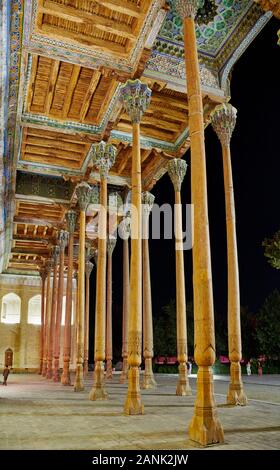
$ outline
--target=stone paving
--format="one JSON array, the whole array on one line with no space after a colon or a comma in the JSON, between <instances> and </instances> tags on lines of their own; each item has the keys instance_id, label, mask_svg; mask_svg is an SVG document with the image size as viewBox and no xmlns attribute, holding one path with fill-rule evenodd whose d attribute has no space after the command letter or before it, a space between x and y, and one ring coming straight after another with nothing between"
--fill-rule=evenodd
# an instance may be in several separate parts
<instances>
[{"instance_id":1,"label":"stone paving","mask_svg":"<svg viewBox=\"0 0 280 470\"><path fill-rule=\"evenodd\" d=\"M126 393L126 386L118 383L119 377L116 373L113 380L108 383L109 400L102 402L92 402L87 399L92 383L92 374L88 375L84 392L75 393L72 387L65 387L36 375L20 374L10 374L8 387L0 386L0 449L38 449L109 450L132 449L174 450L197 449L194 443L188 439L187 428L193 413L196 377L191 375L190 382L194 393L193 397L178 397L174 394L176 383L176 375L156 375L158 386L157 391L142 391L145 415L141 416L125 416L122 411ZM206 449L221 450L233 449L240 450L280 449L280 376L256 376L244 377L245 389L250 403L245 407L232 407L225 405L228 377L215 375L215 393L219 417L223 425L225 434L225 444L210 446Z\"/></svg>"}]
</instances>

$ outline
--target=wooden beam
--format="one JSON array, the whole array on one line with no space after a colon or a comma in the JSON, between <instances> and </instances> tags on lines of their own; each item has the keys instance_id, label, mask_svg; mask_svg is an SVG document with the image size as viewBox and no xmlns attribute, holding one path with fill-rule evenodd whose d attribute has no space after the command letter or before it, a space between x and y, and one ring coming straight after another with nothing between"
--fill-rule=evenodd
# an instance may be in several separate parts
<instances>
[{"instance_id":1,"label":"wooden beam","mask_svg":"<svg viewBox=\"0 0 280 470\"><path fill-rule=\"evenodd\" d=\"M80 161L82 154L79 152L75 151L69 152L71 151L67 150L58 149L50 147L44 148L43 146L31 145L27 144L25 148L25 153L29 153L39 155L47 156L49 157L66 159L67 160Z\"/></svg>"},{"instance_id":2,"label":"wooden beam","mask_svg":"<svg viewBox=\"0 0 280 470\"><path fill-rule=\"evenodd\" d=\"M40 137L35 137L31 135L27 135L23 140L24 145L32 145L42 147L49 147L59 152L61 150L65 150L73 152L76 152L80 154L85 153L89 149L89 145L80 143L74 143L66 141L58 140L51 139L43 135Z\"/></svg>"},{"instance_id":3,"label":"wooden beam","mask_svg":"<svg viewBox=\"0 0 280 470\"><path fill-rule=\"evenodd\" d=\"M32 224L45 225L49 227L51 227L54 225L56 226L60 221L56 219L47 218L49 219L41 218L34 218L29 216L29 217L18 216L14 216L14 222L18 223L22 223L27 225ZM27 232L27 228L25 233L26 234Z\"/></svg>"},{"instance_id":4,"label":"wooden beam","mask_svg":"<svg viewBox=\"0 0 280 470\"><path fill-rule=\"evenodd\" d=\"M48 115L49 115L51 106L53 100L53 96L58 75L59 72L60 62L59 60L53 60L52 67L52 69L50 75L48 86L47 96L45 101L44 112Z\"/></svg>"},{"instance_id":5,"label":"wooden beam","mask_svg":"<svg viewBox=\"0 0 280 470\"><path fill-rule=\"evenodd\" d=\"M98 71L93 71L93 73L90 84L87 91L81 108L80 115L80 121L82 122L85 120L88 110L90 106L93 95L98 85L101 75L102 74Z\"/></svg>"},{"instance_id":6,"label":"wooden beam","mask_svg":"<svg viewBox=\"0 0 280 470\"><path fill-rule=\"evenodd\" d=\"M145 161L150 155L153 151L153 149L144 149L143 151L142 149L141 156L141 163L142 165Z\"/></svg>"},{"instance_id":7,"label":"wooden beam","mask_svg":"<svg viewBox=\"0 0 280 470\"><path fill-rule=\"evenodd\" d=\"M184 100L177 99L172 97L168 95L164 95L158 92L153 92L152 97L151 103L158 103L162 105L166 110L170 104L171 108L173 105L176 109L177 108L188 110L187 96ZM172 113L172 110L170 110L170 113Z\"/></svg>"},{"instance_id":8,"label":"wooden beam","mask_svg":"<svg viewBox=\"0 0 280 470\"><path fill-rule=\"evenodd\" d=\"M145 13L136 5L127 1L128 0L95 0L95 3L117 12L131 16L135 18L139 18L142 19L145 15Z\"/></svg>"},{"instance_id":9,"label":"wooden beam","mask_svg":"<svg viewBox=\"0 0 280 470\"><path fill-rule=\"evenodd\" d=\"M67 159L63 159L56 157L50 157L28 153L23 154L23 160L32 162L40 164L40 163L47 164L54 167L62 167L68 169L80 169L82 162L80 161ZM43 172L43 167L42 170Z\"/></svg>"},{"instance_id":10,"label":"wooden beam","mask_svg":"<svg viewBox=\"0 0 280 470\"><path fill-rule=\"evenodd\" d=\"M131 157L132 153L132 149L133 148L129 147L128 148L127 147L123 153L121 161L117 169L116 170L117 173L120 174L123 172L128 162Z\"/></svg>"},{"instance_id":11,"label":"wooden beam","mask_svg":"<svg viewBox=\"0 0 280 470\"><path fill-rule=\"evenodd\" d=\"M30 77L29 82L28 92L26 102L26 111L29 112L30 112L30 108L32 103L34 93L36 76L37 72L38 62L38 55L32 55L32 64Z\"/></svg>"},{"instance_id":12,"label":"wooden beam","mask_svg":"<svg viewBox=\"0 0 280 470\"><path fill-rule=\"evenodd\" d=\"M39 10L44 13L61 18L67 21L71 21L86 26L90 25L94 25L97 29L123 37L135 41L138 34L135 34L130 26L122 22L101 16L84 10L78 9L69 5L57 4L53 2L46 0L43 7ZM106 4L107 7L107 1Z\"/></svg>"},{"instance_id":13,"label":"wooden beam","mask_svg":"<svg viewBox=\"0 0 280 470\"><path fill-rule=\"evenodd\" d=\"M65 30L61 28L45 24L42 24L41 30L47 35L61 40L70 39L75 43L81 45L81 44L105 51L109 52L113 55L115 53L120 56L126 56L127 54L124 47L111 41L93 37L89 35L81 33Z\"/></svg>"},{"instance_id":14,"label":"wooden beam","mask_svg":"<svg viewBox=\"0 0 280 470\"><path fill-rule=\"evenodd\" d=\"M72 73L69 84L68 85L62 111L62 118L67 118L69 110L70 109L73 95L80 74L81 68L81 67L77 65L74 65Z\"/></svg>"}]
</instances>

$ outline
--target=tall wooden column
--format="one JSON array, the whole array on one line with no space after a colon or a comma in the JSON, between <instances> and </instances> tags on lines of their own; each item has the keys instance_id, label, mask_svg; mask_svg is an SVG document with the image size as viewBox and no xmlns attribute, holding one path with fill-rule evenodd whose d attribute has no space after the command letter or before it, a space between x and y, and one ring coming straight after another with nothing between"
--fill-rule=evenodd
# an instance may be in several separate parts
<instances>
[{"instance_id":1,"label":"tall wooden column","mask_svg":"<svg viewBox=\"0 0 280 470\"><path fill-rule=\"evenodd\" d=\"M85 310L85 319L84 340L84 375L86 376L88 372L88 365L89 343L89 311L90 289L90 277L93 267L93 263L92 263L88 260L85 265L86 281L86 289Z\"/></svg>"},{"instance_id":2,"label":"tall wooden column","mask_svg":"<svg viewBox=\"0 0 280 470\"><path fill-rule=\"evenodd\" d=\"M236 235L235 212L234 194L231 163L230 140L235 126L237 110L230 104L228 103L217 106L211 114L212 125L221 143L222 148L224 180L226 215L227 245L228 275L228 337L229 357L231 362L230 371L230 381L227 399L228 404L235 405L247 405L247 398L244 392L241 374L241 370L240 361L242 357L241 327L240 322L240 304L239 281L238 256Z\"/></svg>"},{"instance_id":3,"label":"tall wooden column","mask_svg":"<svg viewBox=\"0 0 280 470\"><path fill-rule=\"evenodd\" d=\"M76 212L73 210L69 210L65 215L67 226L67 230L69 235L68 246L68 263L67 278L66 295L65 318L64 332L63 347L63 370L61 378L61 383L64 385L71 385L70 374L71 341L71 326L73 297L72 293L73 279L73 250L74 234L77 216Z\"/></svg>"},{"instance_id":4,"label":"tall wooden column","mask_svg":"<svg viewBox=\"0 0 280 470\"><path fill-rule=\"evenodd\" d=\"M49 323L50 319L51 299L51 278L52 264L52 260L48 260L46 263L47 282L46 295L45 311L44 334L44 342L43 357L42 376L46 377L47 371L48 349L48 343Z\"/></svg>"},{"instance_id":5,"label":"tall wooden column","mask_svg":"<svg viewBox=\"0 0 280 470\"><path fill-rule=\"evenodd\" d=\"M126 216L122 221L119 231L120 236L123 240L123 288L122 329L122 356L123 360L122 371L120 378L120 383L125 383L127 378L128 368L128 329L129 307L130 288L129 283L129 243L130 229L131 223L130 216Z\"/></svg>"},{"instance_id":6,"label":"tall wooden column","mask_svg":"<svg viewBox=\"0 0 280 470\"><path fill-rule=\"evenodd\" d=\"M112 257L113 251L116 245L116 238L109 236L107 242L107 252L108 256L107 259L107 298L106 321L106 346L105 350L106 366L106 378L111 379L113 375L112 364L113 356L112 333Z\"/></svg>"},{"instance_id":7,"label":"tall wooden column","mask_svg":"<svg viewBox=\"0 0 280 470\"><path fill-rule=\"evenodd\" d=\"M204 138L203 106L200 82L200 73L198 59L194 18L195 18L199 4L199 0L175 0L175 5L183 21L184 27L184 38L186 73L189 108L189 123L191 146L191 185L192 203L194 207L194 223L193 270L194 302L195 355L195 360L198 366L197 383L197 392L194 415L189 427L189 437L202 445L220 442L224 440L222 427L218 419L213 389L213 381L212 366L216 358L215 347L214 318L211 265L207 195L206 168Z\"/></svg>"},{"instance_id":8,"label":"tall wooden column","mask_svg":"<svg viewBox=\"0 0 280 470\"><path fill-rule=\"evenodd\" d=\"M150 192L142 192L143 226L143 269L143 354L145 365L144 375L142 385L142 389L151 389L156 387L156 383L153 372L152 361L154 355L153 350L153 329L152 306L151 284L150 275L149 244L149 216L153 206L155 197Z\"/></svg>"},{"instance_id":9,"label":"tall wooden column","mask_svg":"<svg viewBox=\"0 0 280 470\"><path fill-rule=\"evenodd\" d=\"M109 171L115 160L116 152L115 147L102 141L94 147L93 163L99 169L100 175L100 209L99 213L98 242L98 255L96 281L96 300L95 323L95 336L94 357L95 361L94 376L94 382L93 387L89 395L89 400L102 400L107 399L107 395L104 384L105 338L106 312L106 255L107 233L107 180Z\"/></svg>"},{"instance_id":10,"label":"tall wooden column","mask_svg":"<svg viewBox=\"0 0 280 470\"><path fill-rule=\"evenodd\" d=\"M53 265L53 283L52 294L51 309L50 322L48 336L48 359L46 379L51 379L53 376L53 361L54 345L55 327L55 323L57 304L57 288L58 282L57 275L58 267L59 251L59 246L55 245L52 249Z\"/></svg>"},{"instance_id":11,"label":"tall wooden column","mask_svg":"<svg viewBox=\"0 0 280 470\"><path fill-rule=\"evenodd\" d=\"M61 330L62 309L63 303L64 279L64 266L65 248L68 240L68 236L67 231L61 230L59 234L60 257L59 258L59 270L58 287L57 302L56 321L55 330L54 353L54 367L53 379L56 383L60 380L59 373L60 346Z\"/></svg>"},{"instance_id":12,"label":"tall wooden column","mask_svg":"<svg viewBox=\"0 0 280 470\"><path fill-rule=\"evenodd\" d=\"M176 269L176 315L177 337L177 354L179 365L179 376L176 390L176 394L180 396L191 395L191 389L189 383L186 364L188 359L187 342L187 329L186 306L185 285L184 256L182 236L182 216L181 193L181 186L187 170L187 165L184 160L174 159L168 164L168 172L174 186L175 196L175 219L174 223L175 227L175 247Z\"/></svg>"},{"instance_id":13,"label":"tall wooden column","mask_svg":"<svg viewBox=\"0 0 280 470\"><path fill-rule=\"evenodd\" d=\"M47 276L47 272L45 267L44 267L40 270L41 284L41 321L40 342L40 362L39 373L41 376L43 369L44 348L45 334L46 324L45 311L46 299L45 290L45 283Z\"/></svg>"},{"instance_id":14,"label":"tall wooden column","mask_svg":"<svg viewBox=\"0 0 280 470\"><path fill-rule=\"evenodd\" d=\"M85 303L85 249L86 209L90 200L91 188L86 182L82 182L76 186L76 193L80 210L79 223L79 245L78 268L78 310L76 320L77 333L76 366L76 371L74 389L75 392L83 391L84 389L83 371L84 351L84 325Z\"/></svg>"},{"instance_id":15,"label":"tall wooden column","mask_svg":"<svg viewBox=\"0 0 280 470\"><path fill-rule=\"evenodd\" d=\"M132 167L131 180L132 188L131 192L132 196L131 205L131 259L130 282L130 306L129 319L128 342L128 362L129 366L128 377L128 389L127 398L124 407L125 414L130 415L144 414L144 408L142 404L140 390L140 373L139 368L141 364L142 324L142 260L141 193L142 188L141 177L140 125L141 118L147 107L150 101L151 91L147 85L138 80L128 80L125 85L121 87L121 99L127 113L131 119L132 123L133 138L132 153Z\"/></svg>"}]
</instances>

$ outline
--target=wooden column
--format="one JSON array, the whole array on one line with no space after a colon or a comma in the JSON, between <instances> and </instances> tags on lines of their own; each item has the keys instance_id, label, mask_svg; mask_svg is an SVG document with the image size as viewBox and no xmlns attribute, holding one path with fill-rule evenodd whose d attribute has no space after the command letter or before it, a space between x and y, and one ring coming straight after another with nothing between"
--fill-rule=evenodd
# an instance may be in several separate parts
<instances>
[{"instance_id":1,"label":"wooden column","mask_svg":"<svg viewBox=\"0 0 280 470\"><path fill-rule=\"evenodd\" d=\"M187 328L186 307L185 284L184 257L182 234L182 216L181 193L181 186L187 170L187 165L184 160L174 159L168 164L168 172L174 186L175 196L175 218L174 222L175 230L175 248L176 270L176 315L177 337L177 354L179 365L179 376L176 390L176 394L180 396L191 395L191 389L189 383L186 364L188 359L187 340Z\"/></svg>"},{"instance_id":2,"label":"wooden column","mask_svg":"<svg viewBox=\"0 0 280 470\"><path fill-rule=\"evenodd\" d=\"M152 306L151 284L150 275L149 244L149 215L152 209L155 197L150 192L143 192L142 195L143 234L143 290L143 354L145 365L144 375L142 385L142 389L151 389L156 387L156 383L153 372L152 361L154 355L153 350L153 329Z\"/></svg>"},{"instance_id":3,"label":"wooden column","mask_svg":"<svg viewBox=\"0 0 280 470\"><path fill-rule=\"evenodd\" d=\"M73 250L74 234L77 216L76 212L73 210L69 210L65 215L69 237L68 242L68 263L67 278L66 295L65 318L64 332L63 345L63 370L61 378L61 383L64 385L71 385L70 374L71 341L71 328L73 296L72 294L73 278Z\"/></svg>"},{"instance_id":4,"label":"wooden column","mask_svg":"<svg viewBox=\"0 0 280 470\"><path fill-rule=\"evenodd\" d=\"M115 147L102 141L94 147L93 163L99 169L100 175L100 205L99 216L98 239L98 255L96 281L96 300L95 323L95 336L94 357L95 361L94 376L94 382L93 387L89 395L89 400L103 400L107 398L104 381L105 340L106 310L106 255L107 233L107 180L109 171L115 160L116 151Z\"/></svg>"},{"instance_id":5,"label":"wooden column","mask_svg":"<svg viewBox=\"0 0 280 470\"><path fill-rule=\"evenodd\" d=\"M129 283L129 243L130 229L131 221L129 216L127 216L122 220L119 232L120 236L123 240L123 306L122 313L123 311L122 322L122 356L123 360L122 371L120 378L120 383L125 383L127 378L128 368L128 329L129 307L130 288Z\"/></svg>"},{"instance_id":6,"label":"wooden column","mask_svg":"<svg viewBox=\"0 0 280 470\"><path fill-rule=\"evenodd\" d=\"M61 230L59 234L60 257L59 258L59 270L58 285L57 304L56 319L55 330L54 353L54 367L53 380L56 382L60 381L59 371L60 349L61 328L62 310L63 302L64 280L64 266L65 248L68 240L67 231Z\"/></svg>"},{"instance_id":7,"label":"wooden column","mask_svg":"<svg viewBox=\"0 0 280 470\"><path fill-rule=\"evenodd\" d=\"M90 289L90 277L93 267L93 263L92 263L88 260L85 265L86 281L86 289L85 310L85 319L84 340L84 376L86 376L88 372L88 365L89 343L89 311Z\"/></svg>"},{"instance_id":8,"label":"wooden column","mask_svg":"<svg viewBox=\"0 0 280 470\"><path fill-rule=\"evenodd\" d=\"M45 306L46 314L45 312L44 333L44 344L43 357L42 376L46 377L47 371L48 349L49 324L50 319L51 299L51 278L52 264L52 260L48 260L46 263L47 282L46 295L46 301Z\"/></svg>"},{"instance_id":9,"label":"wooden column","mask_svg":"<svg viewBox=\"0 0 280 470\"><path fill-rule=\"evenodd\" d=\"M228 337L229 357L231 362L230 371L230 381L227 399L227 403L233 405L247 405L247 398L244 392L241 374L241 370L240 361L242 357L241 327L240 322L240 304L239 281L238 256L236 234L235 211L234 193L231 164L230 139L235 126L237 110L231 104L227 103L216 107L211 114L212 125L221 143L222 148L224 179L226 218L227 243L228 279Z\"/></svg>"},{"instance_id":10,"label":"wooden column","mask_svg":"<svg viewBox=\"0 0 280 470\"><path fill-rule=\"evenodd\" d=\"M45 283L47 276L47 272L45 267L44 267L40 270L41 284L41 321L40 342L40 362L39 373L41 376L43 369L44 350L45 332L46 327L45 308L46 302L45 287Z\"/></svg>"},{"instance_id":11,"label":"wooden column","mask_svg":"<svg viewBox=\"0 0 280 470\"><path fill-rule=\"evenodd\" d=\"M53 362L54 344L55 328L55 324L57 304L57 288L58 282L57 275L58 267L59 251L59 246L55 245L52 249L53 265L53 283L52 294L51 309L50 322L48 336L48 359L46 379L51 379L53 376Z\"/></svg>"},{"instance_id":12,"label":"wooden column","mask_svg":"<svg viewBox=\"0 0 280 470\"><path fill-rule=\"evenodd\" d=\"M116 243L116 238L109 236L107 242L107 294L106 324L106 346L105 350L106 366L106 378L110 380L113 376L112 364L113 356L112 333L112 256Z\"/></svg>"},{"instance_id":13,"label":"wooden column","mask_svg":"<svg viewBox=\"0 0 280 470\"><path fill-rule=\"evenodd\" d=\"M74 389L75 392L83 391L84 389L83 371L84 351L84 326L85 304L85 239L86 217L86 209L90 200L91 188L86 182L82 182L76 186L76 193L80 210L79 223L79 244L78 267L78 309L76 321L77 331L76 367L76 371Z\"/></svg>"},{"instance_id":14,"label":"wooden column","mask_svg":"<svg viewBox=\"0 0 280 470\"><path fill-rule=\"evenodd\" d=\"M215 347L214 318L211 265L207 195L206 168L204 138L203 104L200 83L200 73L198 59L194 18L199 4L198 0L175 0L175 5L183 21L184 27L184 35L186 74L189 109L189 122L191 146L191 183L192 203L194 207L194 223L193 270L194 302L195 355L195 361L198 365L197 384L197 392L194 415L189 427L189 437L202 445L220 442L224 440L222 427L218 419L213 389L213 381L212 366L216 358Z\"/></svg>"},{"instance_id":15,"label":"wooden column","mask_svg":"<svg viewBox=\"0 0 280 470\"><path fill-rule=\"evenodd\" d=\"M141 162L140 139L140 124L141 118L149 103L151 95L151 91L147 86L139 80L128 80L125 85L121 87L121 98L126 111L130 117L132 122L133 135L132 156L132 167L131 180L132 188L131 192L132 196L131 207L131 258L130 281L130 306L129 319L128 342L128 363L129 367L128 376L128 389L127 398L124 407L125 414L130 415L144 414L144 407L142 404L140 390L140 373L139 368L141 364L142 326L142 260L141 193L142 188L141 181Z\"/></svg>"}]
</instances>

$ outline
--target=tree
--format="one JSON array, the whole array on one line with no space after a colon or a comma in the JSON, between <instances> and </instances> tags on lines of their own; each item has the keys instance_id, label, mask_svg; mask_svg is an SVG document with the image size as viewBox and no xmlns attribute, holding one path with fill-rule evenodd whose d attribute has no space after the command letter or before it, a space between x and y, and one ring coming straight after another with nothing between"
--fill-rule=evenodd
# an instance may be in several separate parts
<instances>
[{"instance_id":1,"label":"tree","mask_svg":"<svg viewBox=\"0 0 280 470\"><path fill-rule=\"evenodd\" d=\"M279 358L280 344L280 293L276 288L267 298L264 303L257 315L256 326L256 339L258 340L260 351L260 353L266 356L271 359Z\"/></svg>"},{"instance_id":2,"label":"tree","mask_svg":"<svg viewBox=\"0 0 280 470\"><path fill-rule=\"evenodd\" d=\"M172 356L177 356L177 346L176 323L176 301L172 298L169 303L162 308L162 313L159 318L156 319L154 323L154 348L155 356L163 355ZM187 317L188 348L188 354L193 356L194 340L194 333L193 310L193 302L188 302L186 307Z\"/></svg>"},{"instance_id":3,"label":"tree","mask_svg":"<svg viewBox=\"0 0 280 470\"><path fill-rule=\"evenodd\" d=\"M280 270L280 229L279 231L275 233L273 237L270 239L266 238L263 242L262 244L264 247L264 254L268 259L269 264L275 268Z\"/></svg>"}]
</instances>

